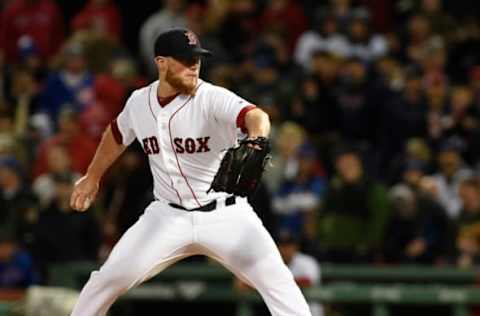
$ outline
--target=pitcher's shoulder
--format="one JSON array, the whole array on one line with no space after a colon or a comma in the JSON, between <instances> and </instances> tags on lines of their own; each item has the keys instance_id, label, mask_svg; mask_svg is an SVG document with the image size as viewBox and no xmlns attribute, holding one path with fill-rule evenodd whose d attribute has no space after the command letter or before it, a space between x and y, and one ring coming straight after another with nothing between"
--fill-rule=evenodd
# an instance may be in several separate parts
<instances>
[{"instance_id":1,"label":"pitcher's shoulder","mask_svg":"<svg viewBox=\"0 0 480 316\"><path fill-rule=\"evenodd\" d=\"M153 82L152 82L149 84L144 86L137 89L132 92L132 96L138 97L142 97L148 96L152 89L156 89L156 87L158 84L158 80Z\"/></svg>"},{"instance_id":2,"label":"pitcher's shoulder","mask_svg":"<svg viewBox=\"0 0 480 316\"><path fill-rule=\"evenodd\" d=\"M203 80L201 80L198 85L197 92L199 94L210 96L220 95L225 94L234 94L231 91L221 86L219 86Z\"/></svg>"},{"instance_id":3,"label":"pitcher's shoulder","mask_svg":"<svg viewBox=\"0 0 480 316\"><path fill-rule=\"evenodd\" d=\"M158 81L156 81L144 86L139 88L133 91L130 96L128 100L128 102L135 102L139 101L140 102L144 102L149 96L153 88L154 90L156 85Z\"/></svg>"}]
</instances>

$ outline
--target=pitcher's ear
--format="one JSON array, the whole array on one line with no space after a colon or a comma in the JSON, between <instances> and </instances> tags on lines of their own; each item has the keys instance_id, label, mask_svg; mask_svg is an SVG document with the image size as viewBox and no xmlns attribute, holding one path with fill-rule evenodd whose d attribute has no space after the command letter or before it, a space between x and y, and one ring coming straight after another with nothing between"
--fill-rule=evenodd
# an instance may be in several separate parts
<instances>
[{"instance_id":1,"label":"pitcher's ear","mask_svg":"<svg viewBox=\"0 0 480 316\"><path fill-rule=\"evenodd\" d=\"M154 59L157 66L159 70L161 69L163 70L167 68L167 58L162 56L156 56Z\"/></svg>"}]
</instances>

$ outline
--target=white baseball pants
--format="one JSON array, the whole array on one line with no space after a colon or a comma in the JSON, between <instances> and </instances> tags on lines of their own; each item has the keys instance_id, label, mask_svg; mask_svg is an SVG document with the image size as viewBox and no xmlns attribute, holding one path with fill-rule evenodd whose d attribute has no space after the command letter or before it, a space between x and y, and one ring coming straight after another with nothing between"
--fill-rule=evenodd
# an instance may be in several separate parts
<instances>
[{"instance_id":1,"label":"white baseball pants","mask_svg":"<svg viewBox=\"0 0 480 316\"><path fill-rule=\"evenodd\" d=\"M128 290L153 276L177 261L192 255L206 255L218 261L240 278L256 288L264 300L271 314L275 316L311 316L309 308L291 273L283 262L276 245L258 217L245 199L237 198L237 203L226 207L219 206L216 210L209 212L190 212L173 208L165 203L156 201L151 203L139 219L122 237L113 249L108 259L98 271L93 272L80 294L71 316L104 316L117 298Z\"/></svg>"}]
</instances>

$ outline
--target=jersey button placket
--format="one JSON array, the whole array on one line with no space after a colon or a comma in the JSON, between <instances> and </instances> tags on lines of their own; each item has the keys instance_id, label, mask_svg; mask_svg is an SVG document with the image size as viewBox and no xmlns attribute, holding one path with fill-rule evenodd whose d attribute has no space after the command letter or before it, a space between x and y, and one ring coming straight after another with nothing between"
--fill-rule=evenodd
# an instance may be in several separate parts
<instances>
[{"instance_id":1,"label":"jersey button placket","mask_svg":"<svg viewBox=\"0 0 480 316\"><path fill-rule=\"evenodd\" d=\"M176 169L175 162L170 156L171 148L169 131L168 130L168 117L166 113L160 113L157 118L157 124L159 140L159 144L161 148L160 152L166 170L171 180L171 184L174 189L182 196L183 195L178 185L178 182L176 174Z\"/></svg>"}]
</instances>

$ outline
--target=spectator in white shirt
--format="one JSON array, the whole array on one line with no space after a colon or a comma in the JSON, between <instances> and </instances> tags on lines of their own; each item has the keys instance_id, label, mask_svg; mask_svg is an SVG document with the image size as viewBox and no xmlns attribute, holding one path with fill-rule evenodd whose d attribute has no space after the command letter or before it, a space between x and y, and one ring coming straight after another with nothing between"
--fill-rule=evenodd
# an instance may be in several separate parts
<instances>
[{"instance_id":1,"label":"spectator in white shirt","mask_svg":"<svg viewBox=\"0 0 480 316\"><path fill-rule=\"evenodd\" d=\"M473 172L469 167L465 165L460 154L460 144L456 144L454 138L446 141L441 145L438 157L439 172L433 176L434 183L437 190L438 198L439 202L446 210L448 216L452 219L456 219L460 213L462 207L462 203L459 194L459 186L462 180L466 179L472 176Z\"/></svg>"},{"instance_id":2,"label":"spectator in white shirt","mask_svg":"<svg viewBox=\"0 0 480 316\"><path fill-rule=\"evenodd\" d=\"M337 22L334 17L330 16L324 17L317 17L314 28L303 33L298 40L294 53L294 59L297 64L302 66L307 71L311 70L311 60L314 53L320 51L326 52L341 57L347 57L349 50L349 45L346 37L337 32Z\"/></svg>"},{"instance_id":3,"label":"spectator in white shirt","mask_svg":"<svg viewBox=\"0 0 480 316\"><path fill-rule=\"evenodd\" d=\"M304 253L300 252L299 245L299 240L294 235L287 231L281 231L277 237L277 243L282 257L292 273L295 280L301 289L319 285L320 281L321 273L319 265L313 257ZM317 302L310 302L309 305L313 316L323 316L324 314L322 305Z\"/></svg>"},{"instance_id":4,"label":"spectator in white shirt","mask_svg":"<svg viewBox=\"0 0 480 316\"><path fill-rule=\"evenodd\" d=\"M151 15L142 25L140 31L140 50L145 65L150 75L156 75L157 69L154 60L154 53L152 49L152 45L159 34L167 29L177 27L187 27L187 21L184 8L184 0L163 0L163 5L162 9Z\"/></svg>"},{"instance_id":5,"label":"spectator in white shirt","mask_svg":"<svg viewBox=\"0 0 480 316\"><path fill-rule=\"evenodd\" d=\"M289 268L295 280L301 289L312 287L320 284L321 271L318 262L311 256L300 252L298 238L288 231L282 231L275 237L282 258ZM317 302L310 302L309 304L312 316L324 316L323 306ZM234 286L235 289L241 291L248 291L253 289L247 284L238 279L235 279Z\"/></svg>"}]
</instances>

